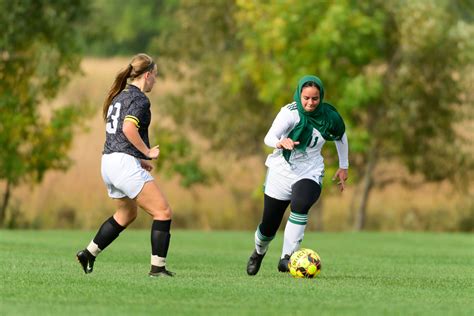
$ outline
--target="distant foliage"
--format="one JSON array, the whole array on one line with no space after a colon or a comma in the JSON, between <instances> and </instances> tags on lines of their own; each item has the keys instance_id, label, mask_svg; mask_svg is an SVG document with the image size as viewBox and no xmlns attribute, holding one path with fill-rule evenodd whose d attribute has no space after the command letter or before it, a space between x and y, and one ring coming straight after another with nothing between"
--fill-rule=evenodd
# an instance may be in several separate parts
<instances>
[{"instance_id":1,"label":"distant foliage","mask_svg":"<svg viewBox=\"0 0 474 316\"><path fill-rule=\"evenodd\" d=\"M371 188L396 180L373 174L380 161L401 161L411 173L423 175L427 181L449 180L463 188L472 178L474 160L466 148L472 140L460 136L454 128L465 119L460 113L469 112L469 85L474 61L472 5L465 1L384 1L356 2L347 0L335 1L276 1L271 3L260 1L183 1L171 12L175 22L172 27L161 30L162 54L178 65L169 75L178 79L183 87L178 94L170 97L167 109L180 124L191 126L209 140L214 148L242 155L263 153L262 139L278 109L291 101L296 80L304 74L317 74L325 83L327 101L333 102L345 118L350 141L352 175L362 187L358 209L359 216L357 228L364 227L365 211Z\"/></svg>"},{"instance_id":2,"label":"distant foliage","mask_svg":"<svg viewBox=\"0 0 474 316\"><path fill-rule=\"evenodd\" d=\"M125 0L93 0L89 2L93 9L90 23L83 25L83 28L86 33L89 44L86 49L86 55L105 56L114 56L121 55L128 56L133 55L139 52L148 52L153 45L156 49L154 42L160 35L163 28L170 27L173 22L167 15L168 8L176 6L178 2L177 0L135 0L131 1Z\"/></svg>"},{"instance_id":3,"label":"distant foliage","mask_svg":"<svg viewBox=\"0 0 474 316\"><path fill-rule=\"evenodd\" d=\"M89 1L49 1L15 0L0 2L0 28L2 32L0 43L0 145L0 178L6 185L0 210L0 226L4 219L10 191L17 185L23 181L37 182L41 181L46 171L53 169L67 169L71 162L67 154L73 138L74 129L87 112L87 108L76 106L82 100L69 100L67 105L55 108L49 107L50 103L73 75L79 72L83 41L80 25L86 22L90 14Z\"/></svg>"}]
</instances>

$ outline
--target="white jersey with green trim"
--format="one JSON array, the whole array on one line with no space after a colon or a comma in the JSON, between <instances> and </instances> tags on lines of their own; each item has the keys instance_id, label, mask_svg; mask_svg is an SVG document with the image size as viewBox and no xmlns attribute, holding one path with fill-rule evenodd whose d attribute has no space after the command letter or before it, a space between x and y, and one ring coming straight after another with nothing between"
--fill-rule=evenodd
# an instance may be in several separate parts
<instances>
[{"instance_id":1,"label":"white jersey with green trim","mask_svg":"<svg viewBox=\"0 0 474 316\"><path fill-rule=\"evenodd\" d=\"M270 168L275 168L280 174L284 175L290 173L293 175L297 174L300 178L324 176L324 160L321 154L321 150L326 141L317 129L313 129L312 137L304 153L296 149L292 151L288 163L283 156L283 150L276 148L277 143L281 140L288 137L289 133L296 127L300 120L296 102L293 102L281 108L280 112L278 113L265 137L264 141L266 145L275 149L272 154L268 155L265 165ZM337 149L339 160L339 167L343 169L348 169L349 165L348 158L348 143L346 133L345 133L340 141L334 141Z\"/></svg>"}]
</instances>

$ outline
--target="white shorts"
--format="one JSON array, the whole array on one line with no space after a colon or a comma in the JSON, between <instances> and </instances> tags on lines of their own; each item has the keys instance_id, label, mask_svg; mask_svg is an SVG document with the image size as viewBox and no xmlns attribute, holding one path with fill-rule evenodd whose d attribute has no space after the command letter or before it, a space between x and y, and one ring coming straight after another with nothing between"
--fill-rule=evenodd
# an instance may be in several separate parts
<instances>
[{"instance_id":1,"label":"white shorts","mask_svg":"<svg viewBox=\"0 0 474 316\"><path fill-rule=\"evenodd\" d=\"M320 185L322 185L322 180L324 171L317 171L311 174L299 175L294 173L288 172L278 172L276 168L268 168L265 181L264 188L264 193L269 196L276 199L280 200L287 201L291 200L292 190L293 185L300 180L305 179L309 179L314 181Z\"/></svg>"},{"instance_id":2,"label":"white shorts","mask_svg":"<svg viewBox=\"0 0 474 316\"><path fill-rule=\"evenodd\" d=\"M140 159L124 153L112 153L110 154L103 154L101 162L101 172L103 180L107 186L108 194L111 198L121 198L126 197L133 199L140 193L145 183L154 180L153 176L147 171L141 167Z\"/></svg>"}]
</instances>

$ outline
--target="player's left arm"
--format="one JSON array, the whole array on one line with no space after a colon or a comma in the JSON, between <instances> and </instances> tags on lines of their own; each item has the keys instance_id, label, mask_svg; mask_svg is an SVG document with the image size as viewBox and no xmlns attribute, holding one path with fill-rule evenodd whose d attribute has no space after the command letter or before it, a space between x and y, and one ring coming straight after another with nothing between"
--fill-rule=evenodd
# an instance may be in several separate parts
<instances>
[{"instance_id":1,"label":"player's left arm","mask_svg":"<svg viewBox=\"0 0 474 316\"><path fill-rule=\"evenodd\" d=\"M122 130L124 134L132 145L139 151L147 157L153 159L157 159L160 152L159 145L149 148L148 144L145 143L140 134L139 130L141 123L146 116L149 111L150 105L149 101L147 97L143 96L143 97L134 99L125 114ZM149 167L143 167L146 169Z\"/></svg>"},{"instance_id":2,"label":"player's left arm","mask_svg":"<svg viewBox=\"0 0 474 316\"><path fill-rule=\"evenodd\" d=\"M159 154L159 146L157 146L150 148L145 144L138 131L138 128L135 122L130 121L126 117L123 123L122 131L129 141L133 146L147 157L152 159L156 159Z\"/></svg>"},{"instance_id":3,"label":"player's left arm","mask_svg":"<svg viewBox=\"0 0 474 316\"><path fill-rule=\"evenodd\" d=\"M332 179L334 181L338 180L338 185L341 192L345 189L345 181L347 180L348 176L349 161L348 160L348 141L346 133L344 133L341 140L335 141L337 151L339 160L339 167Z\"/></svg>"}]
</instances>

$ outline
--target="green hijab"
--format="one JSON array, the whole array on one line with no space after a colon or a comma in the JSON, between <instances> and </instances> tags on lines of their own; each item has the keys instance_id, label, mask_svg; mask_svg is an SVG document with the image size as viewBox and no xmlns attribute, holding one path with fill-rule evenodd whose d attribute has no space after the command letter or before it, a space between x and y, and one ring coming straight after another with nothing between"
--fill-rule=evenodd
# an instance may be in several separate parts
<instances>
[{"instance_id":1,"label":"green hijab","mask_svg":"<svg viewBox=\"0 0 474 316\"><path fill-rule=\"evenodd\" d=\"M300 79L293 98L297 105L297 109L299 114L300 120L294 129L289 133L288 137L295 141L299 141L301 143L294 148L300 151L305 152L308 145L311 140L313 128L317 129L325 140L333 141L341 139L345 131L345 126L342 118L335 108L330 104L324 101L324 87L322 82L317 76L307 75ZM301 93L303 85L308 82L313 82L319 87L320 93L320 102L314 111L310 112L305 111L301 103ZM288 161L292 151L284 149L283 154L284 158Z\"/></svg>"}]
</instances>

